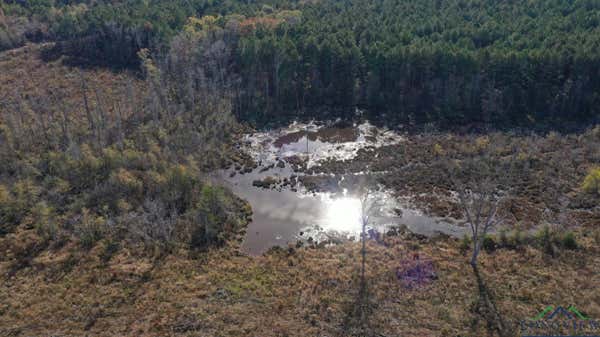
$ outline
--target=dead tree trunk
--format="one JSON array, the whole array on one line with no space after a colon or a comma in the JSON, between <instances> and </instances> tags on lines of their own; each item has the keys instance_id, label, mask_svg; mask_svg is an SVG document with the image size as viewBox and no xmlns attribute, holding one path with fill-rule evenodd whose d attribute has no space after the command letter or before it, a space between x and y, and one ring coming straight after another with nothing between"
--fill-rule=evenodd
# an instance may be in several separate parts
<instances>
[{"instance_id":1,"label":"dead tree trunk","mask_svg":"<svg viewBox=\"0 0 600 337\"><path fill-rule=\"evenodd\" d=\"M86 110L86 115L88 122L88 128L95 138L95 130L96 130L94 118L89 106L89 102L87 94L87 86L85 78L82 72L79 72L80 77L81 81L81 86L84 104L85 112Z\"/></svg>"}]
</instances>

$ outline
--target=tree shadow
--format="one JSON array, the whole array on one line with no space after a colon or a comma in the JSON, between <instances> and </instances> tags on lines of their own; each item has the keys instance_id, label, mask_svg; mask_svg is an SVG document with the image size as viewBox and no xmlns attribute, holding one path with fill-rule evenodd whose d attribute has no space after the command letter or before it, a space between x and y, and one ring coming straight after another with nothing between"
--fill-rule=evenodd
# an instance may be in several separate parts
<instances>
[{"instance_id":1,"label":"tree shadow","mask_svg":"<svg viewBox=\"0 0 600 337\"><path fill-rule=\"evenodd\" d=\"M350 336L363 337L376 337L381 335L376 333L374 328L371 322L371 318L374 312L376 304L369 295L367 280L363 277L360 277L358 287L358 291L353 300L348 305L339 336L342 337Z\"/></svg>"},{"instance_id":2,"label":"tree shadow","mask_svg":"<svg viewBox=\"0 0 600 337\"><path fill-rule=\"evenodd\" d=\"M489 336L493 336L495 331L500 337L514 337L515 333L511 327L506 322L497 308L493 294L487 286L484 279L476 265L471 265L477 281L478 287L478 300L476 306L476 312L481 315L486 322L486 326Z\"/></svg>"},{"instance_id":3,"label":"tree shadow","mask_svg":"<svg viewBox=\"0 0 600 337\"><path fill-rule=\"evenodd\" d=\"M139 58L133 53L136 51L129 51L129 55L123 56L116 58L110 58L98 52L94 52L95 41L91 37L70 41L58 41L43 47L40 53L40 59L44 62L48 63L60 60L66 66L89 70L100 69L108 70L114 73L129 72L139 78L142 78L142 71L140 71L140 63Z\"/></svg>"}]
</instances>

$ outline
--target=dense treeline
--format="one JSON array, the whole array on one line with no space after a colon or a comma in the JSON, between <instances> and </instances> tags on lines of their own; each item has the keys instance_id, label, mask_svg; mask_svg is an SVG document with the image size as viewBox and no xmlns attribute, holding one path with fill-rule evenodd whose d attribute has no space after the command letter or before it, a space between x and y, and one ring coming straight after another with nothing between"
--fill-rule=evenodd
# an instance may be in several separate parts
<instances>
[{"instance_id":1,"label":"dense treeline","mask_svg":"<svg viewBox=\"0 0 600 337\"><path fill-rule=\"evenodd\" d=\"M67 2L40 0L26 3L3 3L6 13L22 12L42 22L48 22L48 34L60 41L60 51L98 63L107 62L114 66L134 66L138 64L136 53L141 48L150 48L157 53L168 53L169 42L185 27L195 26L189 17L210 17L228 38L212 41L226 44L225 66L230 77L239 79L235 100L238 116L251 121L270 121L276 118L329 112L331 116L351 117L357 109L366 111L371 118L382 119L390 123L411 123L438 122L442 124L472 122L503 124L540 124L597 119L600 111L600 4L594 0L560 1L431 0L421 1L396 0L299 2L280 0L252 2L236 1L150 1L132 0L116 2ZM207 28L196 24L195 30Z\"/></svg>"},{"instance_id":2,"label":"dense treeline","mask_svg":"<svg viewBox=\"0 0 600 337\"><path fill-rule=\"evenodd\" d=\"M318 109L351 113L354 107L365 109L374 117L384 116L387 121L400 122L413 121L521 123L588 119L599 116L600 62L600 4L592 1L404 1L325 1L302 8L302 23L295 25L283 24L274 29L260 29L242 37L239 44L239 62L245 85L242 111L262 112L267 114Z\"/></svg>"},{"instance_id":3,"label":"dense treeline","mask_svg":"<svg viewBox=\"0 0 600 337\"><path fill-rule=\"evenodd\" d=\"M282 0L270 0L254 2L244 2L233 0L218 1L198 0L151 0L97 1L83 0L73 1L51 0L21 1L4 0L0 2L0 50L22 45L26 40L33 41L51 40L59 42L56 47L57 51L68 54L85 63L116 67L139 67L137 53L140 49L147 48L158 50L167 45L169 40L182 29L188 17L215 14L238 13L251 16L260 11L272 11L273 6L279 6Z\"/></svg>"}]
</instances>

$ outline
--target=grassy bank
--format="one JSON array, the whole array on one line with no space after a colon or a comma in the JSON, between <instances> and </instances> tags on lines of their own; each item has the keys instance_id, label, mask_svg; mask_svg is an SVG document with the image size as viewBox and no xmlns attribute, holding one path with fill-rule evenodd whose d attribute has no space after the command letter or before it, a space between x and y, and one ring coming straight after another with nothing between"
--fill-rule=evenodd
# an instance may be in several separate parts
<instances>
[{"instance_id":1,"label":"grassy bank","mask_svg":"<svg viewBox=\"0 0 600 337\"><path fill-rule=\"evenodd\" d=\"M348 244L323 248L297 248L275 249L264 256L250 257L239 254L235 248L227 247L192 258L183 252L155 260L136 256L124 248L107 258L105 245L99 244L87 253L72 245L48 250L32 256L28 266L9 274L12 257L28 242L31 250L39 239L33 231L24 231L0 240L4 258L0 263L1 286L0 333L5 336L54 335L153 336L175 335L188 336L301 336L350 335L352 330L341 329L358 293L359 244ZM403 234L385 238L384 244L368 243L367 276L372 307L371 327L384 336L486 336L486 324L476 310L477 294L476 281L457 240L442 238L428 239ZM505 320L515 325L522 319L531 318L548 305L574 304L589 317L600 317L600 298L597 291L599 263L598 230L595 236L576 233L579 249L562 250L554 258L530 244L514 249L500 249L483 254L481 270ZM420 260L432 262L434 276L410 288L396 272L417 255Z\"/></svg>"}]
</instances>

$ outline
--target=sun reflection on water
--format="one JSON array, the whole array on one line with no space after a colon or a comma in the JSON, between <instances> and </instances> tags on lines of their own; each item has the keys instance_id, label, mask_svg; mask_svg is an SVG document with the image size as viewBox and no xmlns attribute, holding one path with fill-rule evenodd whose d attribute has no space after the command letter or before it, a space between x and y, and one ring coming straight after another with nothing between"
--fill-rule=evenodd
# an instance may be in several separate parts
<instances>
[{"instance_id":1,"label":"sun reflection on water","mask_svg":"<svg viewBox=\"0 0 600 337\"><path fill-rule=\"evenodd\" d=\"M324 230L331 230L341 232L351 232L356 233L361 231L361 201L357 198L343 196L345 197L330 199L325 202L325 216L323 226Z\"/></svg>"}]
</instances>

